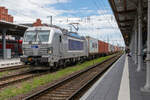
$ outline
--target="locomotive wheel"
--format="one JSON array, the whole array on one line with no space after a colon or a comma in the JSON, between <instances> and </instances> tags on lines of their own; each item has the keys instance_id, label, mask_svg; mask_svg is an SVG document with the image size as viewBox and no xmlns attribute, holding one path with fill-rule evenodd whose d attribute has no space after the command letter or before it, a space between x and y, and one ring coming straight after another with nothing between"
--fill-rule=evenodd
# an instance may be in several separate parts
<instances>
[{"instance_id":1,"label":"locomotive wheel","mask_svg":"<svg viewBox=\"0 0 150 100\"><path fill-rule=\"evenodd\" d=\"M47 64L50 70L54 69L53 68L53 66L48 62Z\"/></svg>"},{"instance_id":2,"label":"locomotive wheel","mask_svg":"<svg viewBox=\"0 0 150 100\"><path fill-rule=\"evenodd\" d=\"M26 62L23 64L27 65L29 63Z\"/></svg>"},{"instance_id":3,"label":"locomotive wheel","mask_svg":"<svg viewBox=\"0 0 150 100\"><path fill-rule=\"evenodd\" d=\"M63 68L65 68L67 66L65 61L63 64Z\"/></svg>"},{"instance_id":4,"label":"locomotive wheel","mask_svg":"<svg viewBox=\"0 0 150 100\"><path fill-rule=\"evenodd\" d=\"M58 62L55 62L54 65L56 69L60 66L59 65Z\"/></svg>"}]
</instances>

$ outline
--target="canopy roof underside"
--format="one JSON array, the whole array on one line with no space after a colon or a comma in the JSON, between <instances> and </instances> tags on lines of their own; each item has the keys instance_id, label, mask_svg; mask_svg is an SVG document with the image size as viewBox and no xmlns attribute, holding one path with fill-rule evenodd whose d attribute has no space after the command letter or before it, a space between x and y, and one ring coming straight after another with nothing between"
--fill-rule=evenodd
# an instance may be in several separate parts
<instances>
[{"instance_id":1,"label":"canopy roof underside","mask_svg":"<svg viewBox=\"0 0 150 100\"><path fill-rule=\"evenodd\" d=\"M137 18L137 14L138 2L140 0L109 0L109 2L113 11L115 17L121 32L125 41L125 44L128 45L129 45L130 39L130 37L133 31L134 21L135 23L135 18ZM148 2L147 1L149 0L143 0L143 15L144 13L146 17L147 10L147 6ZM147 20L147 18L144 19Z\"/></svg>"}]
</instances>

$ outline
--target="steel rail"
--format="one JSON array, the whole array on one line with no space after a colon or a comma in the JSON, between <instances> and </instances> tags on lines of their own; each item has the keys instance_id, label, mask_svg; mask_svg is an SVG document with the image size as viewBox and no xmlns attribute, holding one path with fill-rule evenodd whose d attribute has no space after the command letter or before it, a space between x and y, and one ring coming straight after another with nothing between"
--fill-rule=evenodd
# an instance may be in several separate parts
<instances>
[{"instance_id":1,"label":"steel rail","mask_svg":"<svg viewBox=\"0 0 150 100\"><path fill-rule=\"evenodd\" d=\"M43 89L32 94L22 99L25 100L35 100L35 98L37 98L42 95L46 93L51 90L52 91L59 87L60 86L64 86L62 85L74 79L79 77L83 74L91 70L92 69L96 68L96 67L101 65L116 57L118 57L112 62L105 68L100 72L98 73L100 74L96 75L89 79L89 81L87 81L84 85L80 86L81 87L77 89L68 96L69 95L60 95L66 99L70 100L71 99L75 97L81 90L87 86L87 84L91 83L95 78L96 80L96 76L97 77L105 71L106 71L106 69L116 61L116 59L117 59L121 56L119 55L120 56L116 55L104 61L93 66L91 66L81 71L80 71L74 75L71 76L52 85ZM70 91L75 89L71 88L70 90L68 90L64 88L64 90L69 92ZM80 80L81 82L82 84L82 80Z\"/></svg>"}]
</instances>

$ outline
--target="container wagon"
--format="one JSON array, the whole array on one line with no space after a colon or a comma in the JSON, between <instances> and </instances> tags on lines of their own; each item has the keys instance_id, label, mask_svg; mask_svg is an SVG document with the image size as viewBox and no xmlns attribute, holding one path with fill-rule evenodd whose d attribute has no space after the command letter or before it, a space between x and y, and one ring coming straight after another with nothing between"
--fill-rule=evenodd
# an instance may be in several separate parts
<instances>
[{"instance_id":1,"label":"container wagon","mask_svg":"<svg viewBox=\"0 0 150 100\"><path fill-rule=\"evenodd\" d=\"M98 40L98 49L99 47L98 51L99 49L99 54L100 56L104 56L108 54L108 44L100 40Z\"/></svg>"},{"instance_id":2,"label":"container wagon","mask_svg":"<svg viewBox=\"0 0 150 100\"><path fill-rule=\"evenodd\" d=\"M109 54L108 47L109 44L105 42L104 43L104 49L105 55L108 55Z\"/></svg>"},{"instance_id":3,"label":"container wagon","mask_svg":"<svg viewBox=\"0 0 150 100\"><path fill-rule=\"evenodd\" d=\"M88 42L88 58L91 59L96 58L99 54L98 40L94 38L87 36L86 38Z\"/></svg>"}]
</instances>

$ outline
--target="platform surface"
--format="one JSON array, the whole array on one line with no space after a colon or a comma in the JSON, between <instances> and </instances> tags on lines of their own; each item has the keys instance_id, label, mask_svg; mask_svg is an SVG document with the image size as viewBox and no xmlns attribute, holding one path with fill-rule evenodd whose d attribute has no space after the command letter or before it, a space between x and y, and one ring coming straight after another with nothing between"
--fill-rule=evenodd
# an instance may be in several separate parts
<instances>
[{"instance_id":1,"label":"platform surface","mask_svg":"<svg viewBox=\"0 0 150 100\"><path fill-rule=\"evenodd\" d=\"M6 60L0 59L0 68L9 67L13 66L12 67L14 66L21 65L23 64L20 60L20 58L14 58L10 59L4 59Z\"/></svg>"},{"instance_id":2,"label":"platform surface","mask_svg":"<svg viewBox=\"0 0 150 100\"><path fill-rule=\"evenodd\" d=\"M124 54L122 57L120 57L118 61L114 63L110 69L92 86L80 99L81 100L150 100L150 93L146 93L141 91L141 89L144 85L145 84L145 80L146 76L145 77L146 70L142 70L141 72L136 72L137 65L134 64L134 62L131 57L129 57Z\"/></svg>"},{"instance_id":3,"label":"platform surface","mask_svg":"<svg viewBox=\"0 0 150 100\"><path fill-rule=\"evenodd\" d=\"M145 84L146 78L146 70L145 65L143 69L142 67L143 70L139 72L136 71L137 65L134 64L132 59L131 58L130 56L128 60L129 62L129 71L130 85L130 100L150 100L150 93L144 92L141 91L141 88L143 88Z\"/></svg>"}]
</instances>

